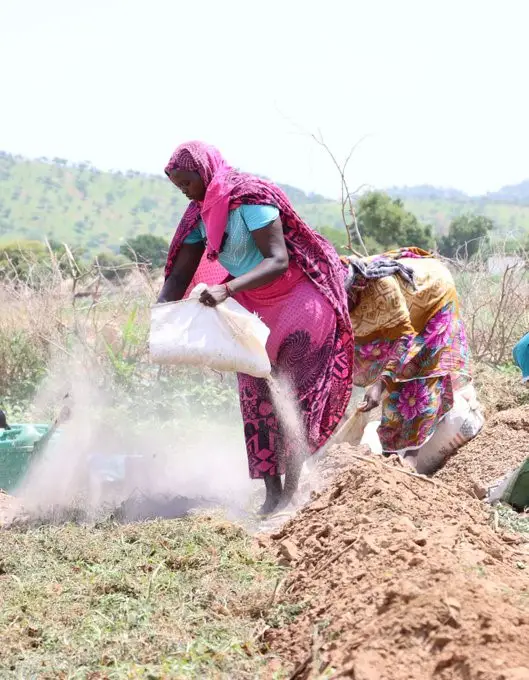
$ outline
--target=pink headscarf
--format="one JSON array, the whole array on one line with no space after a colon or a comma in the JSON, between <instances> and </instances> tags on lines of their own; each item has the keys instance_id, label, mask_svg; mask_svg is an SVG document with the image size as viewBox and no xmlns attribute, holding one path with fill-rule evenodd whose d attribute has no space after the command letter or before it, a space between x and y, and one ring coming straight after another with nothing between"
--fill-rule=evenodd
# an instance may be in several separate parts
<instances>
[{"instance_id":1,"label":"pink headscarf","mask_svg":"<svg viewBox=\"0 0 529 680\"><path fill-rule=\"evenodd\" d=\"M206 254L209 260L217 260L227 222L231 199L231 194L237 174L226 162L220 153L215 147L196 141L192 141L177 147L165 169L166 175L178 170L196 172L200 175L206 189L206 193L203 202L190 204L195 215L197 205L206 230L207 240Z\"/></svg>"}]
</instances>

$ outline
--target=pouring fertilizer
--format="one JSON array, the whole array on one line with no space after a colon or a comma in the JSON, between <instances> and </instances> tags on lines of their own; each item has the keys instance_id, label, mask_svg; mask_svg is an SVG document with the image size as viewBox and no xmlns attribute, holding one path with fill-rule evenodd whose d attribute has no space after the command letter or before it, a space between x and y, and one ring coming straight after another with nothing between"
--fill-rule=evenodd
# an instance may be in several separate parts
<instances>
[{"instance_id":1,"label":"pouring fertilizer","mask_svg":"<svg viewBox=\"0 0 529 680\"><path fill-rule=\"evenodd\" d=\"M261 512L266 515L288 504L297 490L303 459L323 446L345 414L352 388L353 340L344 287L344 269L333 247L298 216L284 193L272 183L232 169L214 147L196 141L178 147L164 170L170 181L191 201L177 229L168 254L164 285L152 314L151 353L154 360L163 363L192 363L237 372L250 477L263 479L267 493ZM279 401L270 387L270 375L281 385L281 394L290 393L292 399Z\"/></svg>"}]
</instances>

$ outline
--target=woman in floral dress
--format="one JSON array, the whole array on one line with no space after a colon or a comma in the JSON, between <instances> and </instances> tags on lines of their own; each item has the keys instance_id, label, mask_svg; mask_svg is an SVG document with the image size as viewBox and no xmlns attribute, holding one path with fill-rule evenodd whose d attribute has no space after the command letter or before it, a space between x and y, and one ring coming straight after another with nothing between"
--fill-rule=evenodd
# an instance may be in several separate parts
<instances>
[{"instance_id":1,"label":"woman in floral dress","mask_svg":"<svg viewBox=\"0 0 529 680\"><path fill-rule=\"evenodd\" d=\"M417 452L433 435L440 421L453 408L455 392L470 384L469 352L454 282L450 272L440 261L421 249L409 247L368 258L341 258L349 269L346 283L350 315L355 336L354 384L367 388L360 410L369 411L382 403L382 416L378 434L384 453L414 458L418 471L424 472Z\"/></svg>"}]
</instances>

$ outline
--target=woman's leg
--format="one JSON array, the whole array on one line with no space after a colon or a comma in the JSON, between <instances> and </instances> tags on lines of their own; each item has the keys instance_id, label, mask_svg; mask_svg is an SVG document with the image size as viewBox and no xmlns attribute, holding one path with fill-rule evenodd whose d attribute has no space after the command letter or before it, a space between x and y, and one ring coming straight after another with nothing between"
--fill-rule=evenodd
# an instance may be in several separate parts
<instances>
[{"instance_id":1,"label":"woman's leg","mask_svg":"<svg viewBox=\"0 0 529 680\"><path fill-rule=\"evenodd\" d=\"M268 515L278 508L281 501L283 492L281 478L279 475L273 476L265 472L264 477L266 492L265 500L259 511L259 514Z\"/></svg>"},{"instance_id":2,"label":"woman's leg","mask_svg":"<svg viewBox=\"0 0 529 680\"><path fill-rule=\"evenodd\" d=\"M297 490L304 460L304 457L300 451L290 453L286 460L285 480L281 498L280 507L286 507L292 500Z\"/></svg>"},{"instance_id":3,"label":"woman's leg","mask_svg":"<svg viewBox=\"0 0 529 680\"><path fill-rule=\"evenodd\" d=\"M251 478L272 478L285 474L282 504L289 502L297 489L304 458L317 450L328 440L345 413L350 397L352 385L353 346L352 334L339 326L336 312L311 281L304 278L272 305L255 306L245 305L251 311L257 311L271 330L266 347L277 378L274 388L287 393L273 399L267 381L244 375L239 375L239 388L250 473ZM267 479L267 498L275 499L280 484L277 480ZM274 503L264 503L267 509Z\"/></svg>"},{"instance_id":4,"label":"woman's leg","mask_svg":"<svg viewBox=\"0 0 529 680\"><path fill-rule=\"evenodd\" d=\"M284 472L284 460L280 454L283 447L283 436L274 409L267 380L257 378L244 374L238 374L240 404L244 427L244 431L248 460L249 471L251 479L263 479L266 487L266 499L260 511L264 514L269 514L278 506L282 492L281 476Z\"/></svg>"}]
</instances>

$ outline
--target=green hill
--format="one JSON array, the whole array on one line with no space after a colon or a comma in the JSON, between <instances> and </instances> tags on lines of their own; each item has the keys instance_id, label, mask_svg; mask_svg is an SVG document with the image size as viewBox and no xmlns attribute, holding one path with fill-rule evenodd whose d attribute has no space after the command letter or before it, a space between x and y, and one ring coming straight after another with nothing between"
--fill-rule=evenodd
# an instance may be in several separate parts
<instances>
[{"instance_id":1,"label":"green hill","mask_svg":"<svg viewBox=\"0 0 529 680\"><path fill-rule=\"evenodd\" d=\"M0 244L17 239L41 239L45 237L67 242L73 246L83 246L94 253L108 248L116 252L127 239L143 233L150 233L170 239L187 201L163 176L143 174L135 171L119 172L103 172L86 163L74 165L61 158L30 160L0 151ZM387 191L394 197L401 197L404 203L422 222L432 224L438 234L445 233L451 219L465 212L486 215L495 221L496 237L529 233L529 182L523 182L480 197L470 197L460 191L427 186L392 188ZM320 195L306 193L294 187L282 185L299 212L315 229L330 228L343 229L339 204Z\"/></svg>"},{"instance_id":2,"label":"green hill","mask_svg":"<svg viewBox=\"0 0 529 680\"><path fill-rule=\"evenodd\" d=\"M99 251L106 248L117 250L124 240L142 233L150 233L170 238L187 204L185 197L163 177L135 172L102 172L88 164L71 165L62 159L44 160L30 160L0 152L0 243L18 238L31 239L51 238L74 245L83 245L91 251ZM282 186L298 210L315 228L341 226L340 210L337 204L321 196L305 193L293 187Z\"/></svg>"},{"instance_id":3,"label":"green hill","mask_svg":"<svg viewBox=\"0 0 529 680\"><path fill-rule=\"evenodd\" d=\"M495 238L510 236L518 237L529 232L529 180L515 185L502 187L499 191L480 196L469 196L455 189L443 189L426 185L411 187L393 187L387 190L391 196L401 198L406 208L412 212L423 222L432 224L439 235L447 232L450 221L461 214L468 213L486 216L495 221Z\"/></svg>"},{"instance_id":4,"label":"green hill","mask_svg":"<svg viewBox=\"0 0 529 680\"><path fill-rule=\"evenodd\" d=\"M470 213L489 217L495 224L494 237L499 238L509 236L518 237L529 232L529 205L519 205L487 200L486 198L468 198L464 200L428 199L404 199L404 206L412 212L423 222L434 225L436 233L441 234L447 233L449 223L453 218L465 213Z\"/></svg>"}]
</instances>

